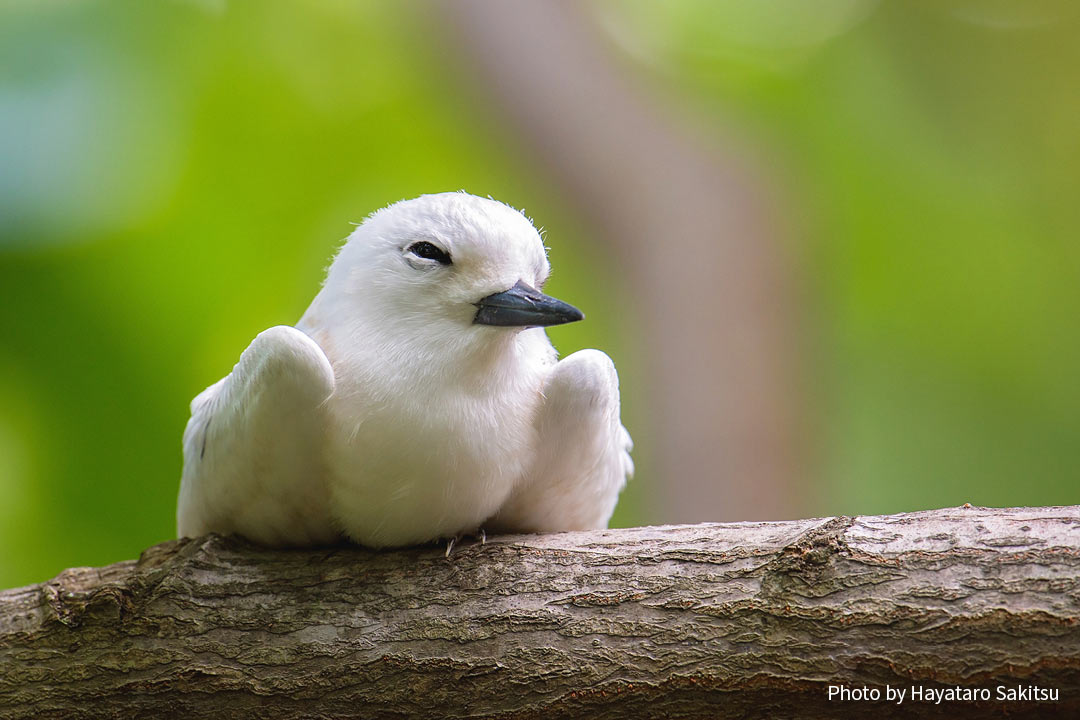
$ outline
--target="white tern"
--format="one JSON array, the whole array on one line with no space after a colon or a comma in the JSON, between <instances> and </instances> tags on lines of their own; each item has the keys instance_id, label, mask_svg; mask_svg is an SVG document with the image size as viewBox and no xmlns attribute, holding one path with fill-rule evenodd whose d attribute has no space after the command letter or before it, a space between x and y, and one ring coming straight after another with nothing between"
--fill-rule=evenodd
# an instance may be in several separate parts
<instances>
[{"instance_id":1,"label":"white tern","mask_svg":"<svg viewBox=\"0 0 1080 720\"><path fill-rule=\"evenodd\" d=\"M618 378L610 358L598 350L581 350L559 361L543 327L583 319L579 309L539 292L551 271L542 239L526 215L500 202L458 192L429 195L396 203L374 213L350 235L331 265L322 288L296 326L274 326L255 337L230 373L194 398L183 439L184 463L177 513L180 536L231 532L270 546L328 545L344 538L371 547L400 546L444 539L479 530L542 532L606 527L622 488L633 471L630 436L621 424Z\"/></svg>"}]
</instances>

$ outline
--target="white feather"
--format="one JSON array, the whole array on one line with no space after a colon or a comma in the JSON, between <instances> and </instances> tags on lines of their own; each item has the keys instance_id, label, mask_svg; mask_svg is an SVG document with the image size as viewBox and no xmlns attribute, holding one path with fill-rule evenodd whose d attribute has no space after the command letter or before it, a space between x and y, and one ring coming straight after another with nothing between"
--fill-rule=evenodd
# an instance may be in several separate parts
<instances>
[{"instance_id":1,"label":"white feather","mask_svg":"<svg viewBox=\"0 0 1080 720\"><path fill-rule=\"evenodd\" d=\"M181 536L197 536L207 532L236 533L267 545L325 544L340 535L329 519L328 491L323 463L327 412L323 403L334 391L333 370L317 343L293 327L278 326L260 333L242 355L230 374L195 397L183 441L185 462L178 505L178 528Z\"/></svg>"},{"instance_id":2,"label":"white feather","mask_svg":"<svg viewBox=\"0 0 1080 720\"><path fill-rule=\"evenodd\" d=\"M458 192L399 202L374 214L350 236L330 268L325 284L296 328L276 327L257 336L231 374L196 397L184 439L185 465L178 508L178 525L181 536L230 531L270 545L325 544L343 535L369 546L397 546L450 537L485 525L522 531L605 527L629 472L629 437L619 420L618 380L610 358L596 350L582 351L559 363L544 330L475 325L476 301L522 282L540 288L550 271L541 237L526 216L501 203ZM451 266L417 258L406 250L416 241L431 241L454 258Z\"/></svg>"}]
</instances>

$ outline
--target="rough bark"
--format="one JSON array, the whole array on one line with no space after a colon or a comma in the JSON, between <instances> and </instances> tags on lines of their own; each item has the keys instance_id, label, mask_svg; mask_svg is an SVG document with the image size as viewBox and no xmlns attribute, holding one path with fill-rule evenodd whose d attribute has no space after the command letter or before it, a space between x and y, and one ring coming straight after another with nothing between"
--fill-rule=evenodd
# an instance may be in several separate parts
<instances>
[{"instance_id":1,"label":"rough bark","mask_svg":"<svg viewBox=\"0 0 1080 720\"><path fill-rule=\"evenodd\" d=\"M307 551L271 551L219 536L169 542L148 549L140 559L101 568L70 568L48 583L0 592L0 718L407 717L494 718L685 718L950 717L1067 717L1080 709L1080 507L994 509L964 508L889 516L661 527L564 534L505 536L461 543L448 558L437 546L380 553L352 547ZM829 685L853 687L991 688L991 702L896 703L828 700ZM1059 702L997 701L996 686L1055 689Z\"/></svg>"}]
</instances>

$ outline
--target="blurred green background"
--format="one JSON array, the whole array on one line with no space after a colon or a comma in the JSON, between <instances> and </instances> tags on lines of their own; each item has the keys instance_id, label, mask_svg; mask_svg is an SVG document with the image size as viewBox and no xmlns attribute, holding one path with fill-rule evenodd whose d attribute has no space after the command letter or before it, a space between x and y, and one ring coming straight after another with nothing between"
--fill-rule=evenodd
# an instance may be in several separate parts
<instances>
[{"instance_id":1,"label":"blurred green background","mask_svg":"<svg viewBox=\"0 0 1080 720\"><path fill-rule=\"evenodd\" d=\"M313 296L333 252L355 222L386 203L428 192L463 189L521 207L546 229L554 271L548 290L587 310L589 321L550 332L561 352L597 346L614 357L623 377L625 418L637 439L639 471L616 515L615 526L664 521L651 498L664 491L654 472L643 389L649 381L621 306L634 290L612 267L557 187L536 170L441 39L440 23L423 3L332 2L3 2L0 12L0 588L44 580L66 567L116 562L173 536L182 433L191 397L226 373L254 334L271 325L295 322ZM785 203L779 211L793 238L787 248L802 282L800 342L808 455L802 515L893 512L958 504L1080 504L1080 48L1076 10L1066 3L901 2L609 2L590 6L614 53L661 92L655 97L758 148Z\"/></svg>"}]
</instances>

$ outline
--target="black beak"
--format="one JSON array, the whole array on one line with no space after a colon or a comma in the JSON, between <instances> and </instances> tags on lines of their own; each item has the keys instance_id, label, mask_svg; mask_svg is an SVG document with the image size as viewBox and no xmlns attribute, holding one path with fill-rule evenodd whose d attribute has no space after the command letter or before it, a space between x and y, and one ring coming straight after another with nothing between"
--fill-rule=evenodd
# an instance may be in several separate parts
<instances>
[{"instance_id":1,"label":"black beak","mask_svg":"<svg viewBox=\"0 0 1080 720\"><path fill-rule=\"evenodd\" d=\"M580 310L564 302L544 294L521 281L508 290L488 296L475 303L478 309L473 324L526 327L551 326L582 320L584 316Z\"/></svg>"}]
</instances>

